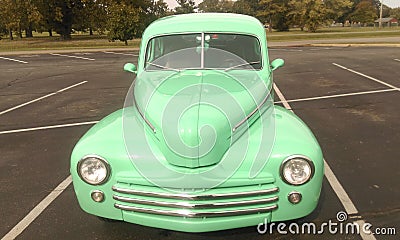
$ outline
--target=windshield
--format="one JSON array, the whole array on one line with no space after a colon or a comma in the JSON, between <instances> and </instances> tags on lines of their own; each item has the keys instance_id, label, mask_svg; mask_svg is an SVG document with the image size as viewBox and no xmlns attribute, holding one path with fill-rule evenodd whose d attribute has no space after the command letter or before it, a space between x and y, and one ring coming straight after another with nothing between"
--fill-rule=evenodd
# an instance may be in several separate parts
<instances>
[{"instance_id":1,"label":"windshield","mask_svg":"<svg viewBox=\"0 0 400 240\"><path fill-rule=\"evenodd\" d=\"M173 70L178 71L182 69L198 69L198 68L231 70L232 69L254 69L258 70L262 68L262 57L260 44L257 38L253 36L240 34L216 33L194 33L190 34L181 34L161 36L153 38L147 44L145 70Z\"/></svg>"}]
</instances>

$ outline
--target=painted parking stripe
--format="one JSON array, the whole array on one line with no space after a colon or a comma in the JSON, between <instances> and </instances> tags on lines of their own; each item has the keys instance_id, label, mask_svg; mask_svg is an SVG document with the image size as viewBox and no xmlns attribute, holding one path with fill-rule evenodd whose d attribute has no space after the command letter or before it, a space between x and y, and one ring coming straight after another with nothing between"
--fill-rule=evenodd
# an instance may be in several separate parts
<instances>
[{"instance_id":1,"label":"painted parking stripe","mask_svg":"<svg viewBox=\"0 0 400 240\"><path fill-rule=\"evenodd\" d=\"M41 100L52 96L70 89L81 85L86 83L89 81L82 81L82 82L75 84L72 85L65 88L59 90L46 95L32 100L16 106L2 111L1 110L0 115L2 115L4 114L20 108L33 103Z\"/></svg>"},{"instance_id":2,"label":"painted parking stripe","mask_svg":"<svg viewBox=\"0 0 400 240\"><path fill-rule=\"evenodd\" d=\"M94 61L95 59L83 57L75 56L71 55L67 55L52 53L50 53L50 55L57 56L72 58L81 59L85 60Z\"/></svg>"},{"instance_id":3,"label":"painted parking stripe","mask_svg":"<svg viewBox=\"0 0 400 240\"><path fill-rule=\"evenodd\" d=\"M389 87L395 89L399 91L399 88L396 87L390 84L375 78L362 73L356 71L352 69L348 68L336 63L331 63L334 65L338 67L348 71L364 77L379 83Z\"/></svg>"},{"instance_id":4,"label":"painted parking stripe","mask_svg":"<svg viewBox=\"0 0 400 240\"><path fill-rule=\"evenodd\" d=\"M92 125L99 122L100 121L91 121L87 122L73 123L65 124L55 125L36 127L19 129L15 129L11 130L0 131L0 135L7 134L25 132L34 131L50 129L61 128L78 126L87 125Z\"/></svg>"},{"instance_id":5,"label":"painted parking stripe","mask_svg":"<svg viewBox=\"0 0 400 240\"><path fill-rule=\"evenodd\" d=\"M16 225L3 237L2 236L1 240L8 240L14 239L24 231L43 211L72 183L71 175L70 175L65 179L48 195L34 208ZM99 121L92 121L90 122L86 122L67 124L56 125L50 126L31 128L13 130L5 131L0 132L0 134L4 134L11 133L32 131L59 128L77 126L87 125L91 125L96 123Z\"/></svg>"},{"instance_id":6,"label":"painted parking stripe","mask_svg":"<svg viewBox=\"0 0 400 240\"><path fill-rule=\"evenodd\" d=\"M370 94L379 93L396 91L400 89L384 89L382 90L377 90L360 92L356 92L343 94L329 95L315 97L303 98L288 100L286 100L287 103L294 102L310 101L315 100L326 99L342 97L353 96L363 95ZM282 101L277 101L274 103L282 103Z\"/></svg>"},{"instance_id":7,"label":"painted parking stripe","mask_svg":"<svg viewBox=\"0 0 400 240\"><path fill-rule=\"evenodd\" d=\"M66 179L61 182L52 192L48 195L34 208L16 225L4 236L3 235L2 240L9 240L14 239L19 235L38 217L56 198L71 184L72 180L72 178L70 174Z\"/></svg>"},{"instance_id":8,"label":"painted parking stripe","mask_svg":"<svg viewBox=\"0 0 400 240\"><path fill-rule=\"evenodd\" d=\"M394 59L395 61L399 61L400 63L400 59Z\"/></svg>"},{"instance_id":9,"label":"painted parking stripe","mask_svg":"<svg viewBox=\"0 0 400 240\"><path fill-rule=\"evenodd\" d=\"M25 64L29 63L28 62L15 59L3 57L0 57L0 59L2 59L12 61L21 63Z\"/></svg>"},{"instance_id":10,"label":"painted parking stripe","mask_svg":"<svg viewBox=\"0 0 400 240\"><path fill-rule=\"evenodd\" d=\"M324 158L325 176L329 183L345 209L348 215L358 214L358 211L354 204L333 172L328 164ZM273 86L276 93L285 107L287 109L293 112L288 102L283 95L275 83L274 84ZM361 229L360 233L360 237L361 236L363 240L376 240L376 239L373 234L369 235L365 234ZM358 220L354 222L357 223L361 226L365 225L365 220Z\"/></svg>"},{"instance_id":11,"label":"painted parking stripe","mask_svg":"<svg viewBox=\"0 0 400 240\"><path fill-rule=\"evenodd\" d=\"M135 54L121 53L112 52L106 51L103 52L109 54L124 55L129 56L133 56L137 57L139 55Z\"/></svg>"}]
</instances>

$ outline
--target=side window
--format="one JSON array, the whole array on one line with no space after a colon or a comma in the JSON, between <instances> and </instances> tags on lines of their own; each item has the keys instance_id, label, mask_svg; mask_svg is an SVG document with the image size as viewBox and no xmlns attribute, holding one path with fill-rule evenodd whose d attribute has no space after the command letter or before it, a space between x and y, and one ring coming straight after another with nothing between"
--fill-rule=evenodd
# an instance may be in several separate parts
<instances>
[{"instance_id":1,"label":"side window","mask_svg":"<svg viewBox=\"0 0 400 240\"><path fill-rule=\"evenodd\" d=\"M153 60L158 58L164 55L163 49L164 51L163 44L163 39L161 38L157 38L155 39L154 40L154 58Z\"/></svg>"},{"instance_id":2,"label":"side window","mask_svg":"<svg viewBox=\"0 0 400 240\"><path fill-rule=\"evenodd\" d=\"M154 59L154 49L153 44L154 46L154 42L152 39L148 44L147 46L145 60L146 58L146 63L148 62L152 62Z\"/></svg>"},{"instance_id":3,"label":"side window","mask_svg":"<svg viewBox=\"0 0 400 240\"><path fill-rule=\"evenodd\" d=\"M161 38L153 38L149 43L147 47L146 54L146 62L152 62L163 55L164 48L163 45L163 39Z\"/></svg>"}]
</instances>

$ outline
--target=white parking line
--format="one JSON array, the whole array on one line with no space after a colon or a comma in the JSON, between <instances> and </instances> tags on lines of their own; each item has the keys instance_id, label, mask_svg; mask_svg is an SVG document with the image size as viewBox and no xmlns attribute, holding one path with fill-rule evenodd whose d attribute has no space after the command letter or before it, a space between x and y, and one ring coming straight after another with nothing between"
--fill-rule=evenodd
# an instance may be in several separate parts
<instances>
[{"instance_id":1,"label":"white parking line","mask_svg":"<svg viewBox=\"0 0 400 240\"><path fill-rule=\"evenodd\" d=\"M59 56L71 58L81 59L85 60L94 61L95 59L83 57L75 56L67 55L52 53L50 53L50 55L57 56Z\"/></svg>"},{"instance_id":2,"label":"white parking line","mask_svg":"<svg viewBox=\"0 0 400 240\"><path fill-rule=\"evenodd\" d=\"M52 192L48 195L34 208L16 225L3 237L2 236L2 240L9 240L14 239L19 235L38 217L56 198L71 184L72 180L72 178L70 174L66 179L61 182Z\"/></svg>"},{"instance_id":3,"label":"white parking line","mask_svg":"<svg viewBox=\"0 0 400 240\"><path fill-rule=\"evenodd\" d=\"M394 59L395 61L399 61L400 63L400 59Z\"/></svg>"},{"instance_id":4,"label":"white parking line","mask_svg":"<svg viewBox=\"0 0 400 240\"><path fill-rule=\"evenodd\" d=\"M35 99L22 104L16 106L2 111L1 110L0 115L2 115L9 112L17 109L30 104L41 100L57 94L63 92L67 90L78 86L84 84L88 82L89 81L82 81L82 82L75 84L59 90L57 91L46 95Z\"/></svg>"},{"instance_id":5,"label":"white parking line","mask_svg":"<svg viewBox=\"0 0 400 240\"><path fill-rule=\"evenodd\" d=\"M356 92L343 94L330 95L314 97L304 98L294 99L290 100L286 100L287 103L292 102L296 102L307 101L323 99L336 98L341 97L352 96L370 94L386 92L390 92L395 91L400 89L385 89L383 90L376 90L360 92ZM282 101L277 101L274 103L282 103Z\"/></svg>"},{"instance_id":6,"label":"white parking line","mask_svg":"<svg viewBox=\"0 0 400 240\"><path fill-rule=\"evenodd\" d=\"M3 57L0 57L0 59L2 59L12 61L21 63L25 64L29 63L28 62L15 59Z\"/></svg>"},{"instance_id":7,"label":"white parking line","mask_svg":"<svg viewBox=\"0 0 400 240\"><path fill-rule=\"evenodd\" d=\"M135 54L121 53L112 52L106 51L103 52L109 54L124 55L129 56L133 56L137 57L139 55Z\"/></svg>"},{"instance_id":8,"label":"white parking line","mask_svg":"<svg viewBox=\"0 0 400 240\"><path fill-rule=\"evenodd\" d=\"M98 121L90 121L88 122L72 123L66 124L54 125L38 127L29 128L17 129L12 130L0 131L0 135L5 134L15 133L24 132L34 131L41 130L51 129L69 127L86 125L90 125L100 122Z\"/></svg>"},{"instance_id":9,"label":"white parking line","mask_svg":"<svg viewBox=\"0 0 400 240\"><path fill-rule=\"evenodd\" d=\"M343 66L336 63L331 63L334 65L338 67L351 72L364 77L379 83L389 87L395 89L399 91L399 88L396 87L392 85L380 80L370 76L364 74L351 69Z\"/></svg>"},{"instance_id":10,"label":"white parking line","mask_svg":"<svg viewBox=\"0 0 400 240\"><path fill-rule=\"evenodd\" d=\"M62 182L48 195L35 207L16 225L3 237L0 239L3 240L15 239L19 235L39 216L71 183L72 181L71 175L70 175ZM92 121L90 122L86 122L67 124L56 125L50 126L31 128L13 130L5 131L0 132L0 134L4 134L22 132L50 129L66 127L78 126L95 124L100 121Z\"/></svg>"},{"instance_id":11,"label":"white parking line","mask_svg":"<svg viewBox=\"0 0 400 240\"><path fill-rule=\"evenodd\" d=\"M345 209L348 215L349 214L356 214L359 212L358 211L354 204L333 172L328 164L324 158L325 176L329 183ZM275 83L274 83L273 87L278 96L285 107L287 109L293 112L288 102L283 95ZM372 235L361 234L362 239L367 240L376 240L376 238ZM361 224L365 224L365 220L357 220L357 223ZM362 226L364 225L359 225Z\"/></svg>"}]
</instances>

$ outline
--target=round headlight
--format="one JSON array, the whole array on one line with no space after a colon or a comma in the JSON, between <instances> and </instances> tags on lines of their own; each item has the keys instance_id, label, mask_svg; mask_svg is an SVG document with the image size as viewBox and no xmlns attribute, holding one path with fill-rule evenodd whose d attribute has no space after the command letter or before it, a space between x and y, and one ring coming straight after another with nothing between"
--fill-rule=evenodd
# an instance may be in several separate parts
<instances>
[{"instance_id":1,"label":"round headlight","mask_svg":"<svg viewBox=\"0 0 400 240\"><path fill-rule=\"evenodd\" d=\"M314 166L311 160L303 156L292 156L283 161L283 162L281 166L281 176L284 181L292 185L300 185L305 183L311 179L314 173Z\"/></svg>"},{"instance_id":2,"label":"round headlight","mask_svg":"<svg viewBox=\"0 0 400 240\"><path fill-rule=\"evenodd\" d=\"M82 180L89 184L94 185L99 185L104 183L107 181L110 174L110 169L109 165L106 160L98 156L87 156L83 158L78 162L78 166L77 168L78 174Z\"/></svg>"}]
</instances>

